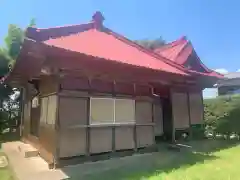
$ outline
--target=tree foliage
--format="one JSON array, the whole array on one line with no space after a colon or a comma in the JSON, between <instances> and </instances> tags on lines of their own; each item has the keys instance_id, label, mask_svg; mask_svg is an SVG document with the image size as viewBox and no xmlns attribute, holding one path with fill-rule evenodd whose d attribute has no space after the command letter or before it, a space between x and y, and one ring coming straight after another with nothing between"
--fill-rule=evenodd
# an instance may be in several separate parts
<instances>
[{"instance_id":1,"label":"tree foliage","mask_svg":"<svg viewBox=\"0 0 240 180\"><path fill-rule=\"evenodd\" d=\"M207 131L211 131L216 134L220 134L227 135L236 134L240 135L240 98L239 94L234 96L229 96L217 97L219 98L205 100L204 105L205 120L206 126Z\"/></svg>"},{"instance_id":2,"label":"tree foliage","mask_svg":"<svg viewBox=\"0 0 240 180\"><path fill-rule=\"evenodd\" d=\"M9 57L11 57L14 61L17 58L18 54L20 51L21 45L23 41L24 37L24 30L20 28L16 25L12 24L10 24L8 28L8 34L5 39L6 50L7 50Z\"/></svg>"},{"instance_id":3,"label":"tree foliage","mask_svg":"<svg viewBox=\"0 0 240 180\"><path fill-rule=\"evenodd\" d=\"M140 45L148 49L153 50L162 46L166 44L166 43L162 38L161 36L160 38L159 38L152 40L146 39L140 40L136 40L135 42Z\"/></svg>"},{"instance_id":4,"label":"tree foliage","mask_svg":"<svg viewBox=\"0 0 240 180\"><path fill-rule=\"evenodd\" d=\"M3 47L0 48L0 78L1 78L7 74L9 70L9 64L13 65L14 64L19 53L21 49L21 46L23 42L25 34L25 30L14 24L10 24L8 28L8 32L4 40L5 43ZM15 89L12 88L8 85L4 83L0 83L0 132L1 134L1 130L10 125L10 120L16 120L16 117L19 121L20 120L19 115L19 111L20 105L18 96L15 95L19 94L19 90L15 88ZM35 19L32 19L29 24L28 26L33 26L37 23L35 23Z\"/></svg>"}]
</instances>

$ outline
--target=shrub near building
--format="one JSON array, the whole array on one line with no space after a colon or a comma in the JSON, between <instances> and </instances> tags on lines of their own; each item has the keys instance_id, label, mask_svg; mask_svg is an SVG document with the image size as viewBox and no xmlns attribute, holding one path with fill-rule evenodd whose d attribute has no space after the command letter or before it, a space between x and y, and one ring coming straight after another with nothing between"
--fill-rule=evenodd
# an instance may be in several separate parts
<instances>
[{"instance_id":1,"label":"shrub near building","mask_svg":"<svg viewBox=\"0 0 240 180\"><path fill-rule=\"evenodd\" d=\"M229 138L232 135L240 135L240 95L235 95L231 96L221 96L214 99L210 99L204 100L204 104L205 124L206 132L211 133L215 136L218 135L224 135Z\"/></svg>"}]
</instances>

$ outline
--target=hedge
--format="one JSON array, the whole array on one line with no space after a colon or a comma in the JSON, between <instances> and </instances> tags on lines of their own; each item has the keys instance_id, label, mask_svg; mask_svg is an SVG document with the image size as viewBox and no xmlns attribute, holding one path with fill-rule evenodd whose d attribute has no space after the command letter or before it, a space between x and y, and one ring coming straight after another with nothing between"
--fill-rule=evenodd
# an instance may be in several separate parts
<instances>
[{"instance_id":1,"label":"hedge","mask_svg":"<svg viewBox=\"0 0 240 180\"><path fill-rule=\"evenodd\" d=\"M240 95L234 95L230 96L221 96L214 99L208 99L204 100L204 112L205 128L207 132L210 132L214 134L229 135L233 134L240 135Z\"/></svg>"}]
</instances>

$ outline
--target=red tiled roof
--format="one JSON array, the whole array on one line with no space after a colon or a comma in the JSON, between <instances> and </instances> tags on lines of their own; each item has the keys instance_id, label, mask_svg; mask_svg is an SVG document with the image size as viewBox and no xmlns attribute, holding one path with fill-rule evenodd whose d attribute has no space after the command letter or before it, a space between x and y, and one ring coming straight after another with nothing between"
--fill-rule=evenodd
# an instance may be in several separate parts
<instances>
[{"instance_id":1,"label":"red tiled roof","mask_svg":"<svg viewBox=\"0 0 240 180\"><path fill-rule=\"evenodd\" d=\"M154 50L154 51L162 56L163 56L173 61L176 61L176 59L179 55L180 53L185 47L188 43L188 42L185 37L184 37L180 38L180 39L165 45L161 47ZM181 64L180 62L179 64Z\"/></svg>"},{"instance_id":2,"label":"red tiled roof","mask_svg":"<svg viewBox=\"0 0 240 180\"><path fill-rule=\"evenodd\" d=\"M126 43L117 38L112 34L108 32L102 32L95 29L91 29L86 31L76 34L54 39L51 39L44 41L45 44L77 52L80 52L89 55L98 57L103 58L107 60L115 61L127 64L129 64L152 69L164 71L172 73L183 74L181 75L187 74L182 71L162 61L157 58L146 53L141 50Z\"/></svg>"},{"instance_id":3,"label":"red tiled roof","mask_svg":"<svg viewBox=\"0 0 240 180\"><path fill-rule=\"evenodd\" d=\"M38 42L51 46L75 52L79 52L85 54L101 58L109 61L113 61L136 66L144 68L182 75L187 75L194 74L194 71L190 71L182 65L184 64L192 53L196 54L193 47L189 41L184 37L157 49L153 52L146 49L107 28L102 25L104 18L100 12L96 12L91 22L85 24L64 26L45 29L28 28L27 33L27 37ZM220 75L207 68L198 58L200 64L207 73L200 73L203 75L219 77Z\"/></svg>"},{"instance_id":4,"label":"red tiled roof","mask_svg":"<svg viewBox=\"0 0 240 180\"><path fill-rule=\"evenodd\" d=\"M222 78L224 77L220 74L206 67L201 61L197 55L191 43L187 40L185 36L177 40L163 46L154 50L155 53L159 54L159 55L167 58L180 65L184 65L188 59L189 56L194 53L199 64L205 71L204 73L193 71L190 70L190 72L203 75L220 78Z\"/></svg>"},{"instance_id":5,"label":"red tiled roof","mask_svg":"<svg viewBox=\"0 0 240 180\"><path fill-rule=\"evenodd\" d=\"M101 21L104 20L101 14L98 11L93 17L93 21L87 24L79 25L75 25L57 28L41 29L28 28L27 37L51 46L53 46L76 52L84 53L84 54L102 58L106 60L118 62L137 66L161 71L171 73L183 75L188 75L183 68L177 65L170 62L164 58L159 56L153 52L150 52L142 47L110 30L102 26Z\"/></svg>"}]
</instances>

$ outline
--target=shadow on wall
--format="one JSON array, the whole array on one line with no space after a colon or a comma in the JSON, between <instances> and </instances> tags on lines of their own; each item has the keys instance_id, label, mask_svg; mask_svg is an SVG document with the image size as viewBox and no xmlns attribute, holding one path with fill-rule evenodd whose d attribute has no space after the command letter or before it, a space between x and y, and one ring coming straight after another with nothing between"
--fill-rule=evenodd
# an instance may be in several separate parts
<instances>
[{"instance_id":1,"label":"shadow on wall","mask_svg":"<svg viewBox=\"0 0 240 180\"><path fill-rule=\"evenodd\" d=\"M90 180L99 180L99 178L106 180L115 180L126 179L137 180L143 177L148 177L152 176L157 173L166 173L175 169L186 167L193 165L197 163L201 163L207 160L214 160L218 158L210 153L235 146L240 142L232 141L203 140L205 141L200 141L192 142L188 144L192 147L187 149L182 149L178 152L173 150L171 151L161 145L161 148L159 152L155 153L141 155L137 155L130 157L112 159L105 162L89 163L84 165L80 165L76 166L63 168L63 172L69 176L71 180L79 179Z\"/></svg>"}]
</instances>

